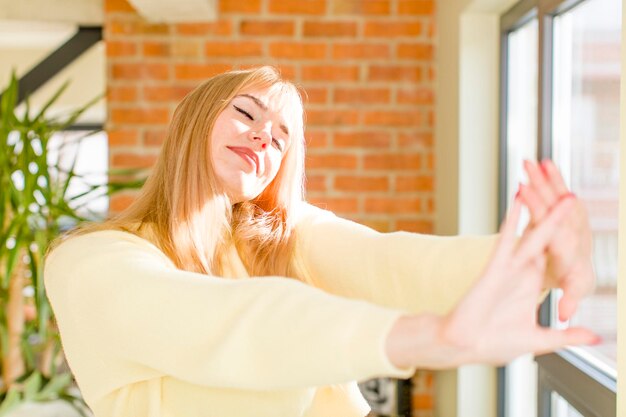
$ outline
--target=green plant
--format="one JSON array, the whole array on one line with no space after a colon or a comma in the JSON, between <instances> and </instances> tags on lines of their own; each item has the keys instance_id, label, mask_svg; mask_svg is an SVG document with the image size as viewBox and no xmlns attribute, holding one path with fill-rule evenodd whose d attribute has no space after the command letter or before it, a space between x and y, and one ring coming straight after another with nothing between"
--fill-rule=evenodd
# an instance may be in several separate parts
<instances>
[{"instance_id":1,"label":"green plant","mask_svg":"<svg viewBox=\"0 0 626 417\"><path fill-rule=\"evenodd\" d=\"M49 243L63 231L84 220L95 220L93 214L81 212L86 203L100 196L123 189L141 187L141 181L111 182L88 184L85 193L71 196L68 192L71 181L87 181L75 172L76 156L71 160L69 169L49 157L51 136L72 126L81 114L96 102L99 97L63 117L50 118L47 113L69 84L65 83L33 116L26 99L24 115L16 111L18 87L17 79L14 74L0 101L0 342L2 381L0 388L0 417L22 401L66 400L82 413L84 402L71 388L73 380L64 360L58 331L45 292L43 280L43 258ZM84 135L77 142L88 139L90 135Z\"/></svg>"}]
</instances>

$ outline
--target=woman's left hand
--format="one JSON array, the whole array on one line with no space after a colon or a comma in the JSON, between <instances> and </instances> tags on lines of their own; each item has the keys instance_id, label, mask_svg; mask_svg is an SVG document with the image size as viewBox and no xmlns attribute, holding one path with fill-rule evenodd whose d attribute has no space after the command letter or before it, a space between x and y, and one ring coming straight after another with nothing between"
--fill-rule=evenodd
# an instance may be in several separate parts
<instances>
[{"instance_id":1,"label":"woman's left hand","mask_svg":"<svg viewBox=\"0 0 626 417\"><path fill-rule=\"evenodd\" d=\"M560 320L567 320L574 314L581 299L592 292L595 285L595 276L591 262L592 250L592 235L587 212L581 201L576 199L576 205L551 239L548 249L548 273L552 286L563 289L563 296L559 302L558 311ZM519 193L522 201L528 207L530 214L530 227L537 225L562 198L573 195L568 189L559 171L553 162L549 160L545 160L540 164L528 161L524 161L524 168L528 175L529 185L520 185Z\"/></svg>"}]
</instances>

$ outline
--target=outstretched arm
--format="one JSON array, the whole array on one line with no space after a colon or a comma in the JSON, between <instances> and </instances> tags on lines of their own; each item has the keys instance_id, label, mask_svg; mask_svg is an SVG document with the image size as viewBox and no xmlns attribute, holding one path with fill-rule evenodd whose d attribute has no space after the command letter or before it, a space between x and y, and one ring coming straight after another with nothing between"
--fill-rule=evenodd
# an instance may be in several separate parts
<instances>
[{"instance_id":1,"label":"outstretched arm","mask_svg":"<svg viewBox=\"0 0 626 417\"><path fill-rule=\"evenodd\" d=\"M543 288L546 264L545 252L553 235L574 208L575 204L571 197L557 204L545 218L519 240L514 237L522 202L516 199L508 219L504 222L498 243L484 272L475 284L448 315L425 314L414 316L405 316L397 321L387 340L387 351L391 361L398 366L417 366L421 368L445 368L474 363L504 364L525 353L543 354L571 345L596 343L599 338L586 328L572 328L561 330L540 327L537 322L537 310L536 301Z\"/></svg>"}]
</instances>

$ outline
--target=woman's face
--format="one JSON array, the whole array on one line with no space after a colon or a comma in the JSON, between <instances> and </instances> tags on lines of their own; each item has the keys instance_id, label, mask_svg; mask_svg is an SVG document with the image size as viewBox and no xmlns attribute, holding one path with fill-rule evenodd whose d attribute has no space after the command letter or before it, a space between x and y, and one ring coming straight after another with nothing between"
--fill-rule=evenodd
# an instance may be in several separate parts
<instances>
[{"instance_id":1,"label":"woman's face","mask_svg":"<svg viewBox=\"0 0 626 417\"><path fill-rule=\"evenodd\" d=\"M237 94L217 118L210 136L212 161L216 175L229 196L232 204L251 199L259 195L274 178L279 170L283 157L291 143L286 119L287 115L284 109L277 108L277 100L266 90L252 90Z\"/></svg>"}]
</instances>

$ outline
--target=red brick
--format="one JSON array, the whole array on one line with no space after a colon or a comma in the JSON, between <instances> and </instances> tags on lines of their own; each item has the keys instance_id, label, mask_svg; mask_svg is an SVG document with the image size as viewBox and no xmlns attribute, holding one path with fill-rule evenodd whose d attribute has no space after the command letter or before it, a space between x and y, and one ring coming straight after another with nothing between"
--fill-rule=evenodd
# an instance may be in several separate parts
<instances>
[{"instance_id":1,"label":"red brick","mask_svg":"<svg viewBox=\"0 0 626 417\"><path fill-rule=\"evenodd\" d=\"M400 176L396 178L395 187L395 191L400 192L434 191L434 177L427 175L420 175L418 176Z\"/></svg>"},{"instance_id":2,"label":"red brick","mask_svg":"<svg viewBox=\"0 0 626 417\"><path fill-rule=\"evenodd\" d=\"M427 168L433 171L434 171L435 167L435 154L433 153L429 153L427 156Z\"/></svg>"},{"instance_id":3,"label":"red brick","mask_svg":"<svg viewBox=\"0 0 626 417\"><path fill-rule=\"evenodd\" d=\"M397 220L397 229L400 230L416 233L427 234L432 234L434 231L434 226L432 221L428 220ZM413 394L413 402L414 410L432 410L432 394ZM417 401L414 401L416 397L421 398Z\"/></svg>"},{"instance_id":4,"label":"red brick","mask_svg":"<svg viewBox=\"0 0 626 417\"><path fill-rule=\"evenodd\" d=\"M385 154L367 155L364 158L364 169L399 170L418 170L422 168L422 154L390 153Z\"/></svg>"},{"instance_id":5,"label":"red brick","mask_svg":"<svg viewBox=\"0 0 626 417\"><path fill-rule=\"evenodd\" d=\"M295 32L294 22L290 21L270 21L248 20L243 20L240 25L240 33L243 35L259 36L263 37L276 36L293 36Z\"/></svg>"},{"instance_id":6,"label":"red brick","mask_svg":"<svg viewBox=\"0 0 626 417\"><path fill-rule=\"evenodd\" d=\"M168 64L156 63L113 63L111 70L112 79L135 80L149 79L154 80L168 80L170 73L170 68Z\"/></svg>"},{"instance_id":7,"label":"red brick","mask_svg":"<svg viewBox=\"0 0 626 417\"><path fill-rule=\"evenodd\" d=\"M108 129L107 131L108 141L109 147L112 147L128 145L134 145L138 144L138 138L139 136L137 130L131 129L126 129L123 128L119 129Z\"/></svg>"},{"instance_id":8,"label":"red brick","mask_svg":"<svg viewBox=\"0 0 626 417\"><path fill-rule=\"evenodd\" d=\"M278 58L305 59L321 59L326 57L327 51L327 46L323 43L313 43L291 42L277 42L270 44L270 56Z\"/></svg>"},{"instance_id":9,"label":"red brick","mask_svg":"<svg viewBox=\"0 0 626 417\"><path fill-rule=\"evenodd\" d=\"M354 169L357 165L357 156L350 154L339 154L335 153L331 154L315 154L309 153L306 158L306 165L307 169Z\"/></svg>"},{"instance_id":10,"label":"red brick","mask_svg":"<svg viewBox=\"0 0 626 417\"><path fill-rule=\"evenodd\" d=\"M389 188L389 181L387 177L383 176L356 176L354 175L350 176L344 175L346 176L336 176L334 183L334 189L340 191L387 191Z\"/></svg>"},{"instance_id":11,"label":"red brick","mask_svg":"<svg viewBox=\"0 0 626 417\"><path fill-rule=\"evenodd\" d=\"M143 145L150 147L160 147L165 139L167 134L167 129L158 129L156 130L152 129L144 132L143 137Z\"/></svg>"},{"instance_id":12,"label":"red brick","mask_svg":"<svg viewBox=\"0 0 626 417\"><path fill-rule=\"evenodd\" d=\"M302 66L302 81L357 81L359 78L359 68L357 65L349 66L316 65L310 66Z\"/></svg>"},{"instance_id":13,"label":"red brick","mask_svg":"<svg viewBox=\"0 0 626 417\"><path fill-rule=\"evenodd\" d=\"M388 126L392 127L407 126L421 126L424 121L424 115L419 111L402 111L399 110L395 111L376 111L366 112L364 116L364 124L372 126Z\"/></svg>"},{"instance_id":14,"label":"red brick","mask_svg":"<svg viewBox=\"0 0 626 417\"><path fill-rule=\"evenodd\" d=\"M153 166L157 159L157 155L151 155L132 153L117 153L112 156L111 162L115 167L120 168L147 168Z\"/></svg>"},{"instance_id":15,"label":"red brick","mask_svg":"<svg viewBox=\"0 0 626 417\"><path fill-rule=\"evenodd\" d=\"M109 86L107 90L107 100L110 102L133 102L137 100L137 87L133 86Z\"/></svg>"},{"instance_id":16,"label":"red brick","mask_svg":"<svg viewBox=\"0 0 626 417\"><path fill-rule=\"evenodd\" d=\"M389 45L383 44L333 44L332 57L336 59L374 59L381 58L385 59L390 57L390 50Z\"/></svg>"},{"instance_id":17,"label":"red brick","mask_svg":"<svg viewBox=\"0 0 626 417\"><path fill-rule=\"evenodd\" d=\"M167 24L159 23L154 23L156 24L145 22L141 22L139 28L140 26L140 31L142 35L165 35L170 33L171 26Z\"/></svg>"},{"instance_id":18,"label":"red brick","mask_svg":"<svg viewBox=\"0 0 626 417\"><path fill-rule=\"evenodd\" d=\"M175 32L180 35L198 35L203 36L212 35L227 36L232 34L232 20L220 20L220 21L208 23L183 23L175 25Z\"/></svg>"},{"instance_id":19,"label":"red brick","mask_svg":"<svg viewBox=\"0 0 626 417\"><path fill-rule=\"evenodd\" d=\"M323 209L329 210L338 213L355 213L358 209L358 201L356 197L351 198L343 197L308 197L308 202Z\"/></svg>"},{"instance_id":20,"label":"red brick","mask_svg":"<svg viewBox=\"0 0 626 417\"><path fill-rule=\"evenodd\" d=\"M416 147L420 148L427 147L431 147L433 144L433 136L432 132L414 132L410 133L403 133L399 134L398 139L398 146L402 148L411 147Z\"/></svg>"},{"instance_id":21,"label":"red brick","mask_svg":"<svg viewBox=\"0 0 626 417\"><path fill-rule=\"evenodd\" d=\"M361 104L380 103L389 103L390 99L390 92L388 88L337 88L334 93L334 102L337 103Z\"/></svg>"},{"instance_id":22,"label":"red brick","mask_svg":"<svg viewBox=\"0 0 626 417\"><path fill-rule=\"evenodd\" d=\"M354 37L357 33L357 26L355 22L331 22L309 21L304 22L303 35L307 37Z\"/></svg>"},{"instance_id":23,"label":"red brick","mask_svg":"<svg viewBox=\"0 0 626 417\"><path fill-rule=\"evenodd\" d=\"M352 131L348 132L335 132L333 143L335 147L342 148L387 148L391 146L391 134L387 132L377 131Z\"/></svg>"},{"instance_id":24,"label":"red brick","mask_svg":"<svg viewBox=\"0 0 626 417\"><path fill-rule=\"evenodd\" d=\"M370 228L383 233L392 232L391 222L388 220L367 218L353 217L352 216L351 220L364 225Z\"/></svg>"},{"instance_id":25,"label":"red brick","mask_svg":"<svg viewBox=\"0 0 626 417\"><path fill-rule=\"evenodd\" d=\"M434 15L435 11L435 4L434 0L399 0L398 9L399 14L420 15L426 16L430 16Z\"/></svg>"},{"instance_id":26,"label":"red brick","mask_svg":"<svg viewBox=\"0 0 626 417\"><path fill-rule=\"evenodd\" d=\"M179 102L194 88L190 86L178 86L174 85L162 86L156 86L148 85L143 87L143 98L152 102Z\"/></svg>"},{"instance_id":27,"label":"red brick","mask_svg":"<svg viewBox=\"0 0 626 417\"><path fill-rule=\"evenodd\" d=\"M254 56L262 56L262 46L259 42L249 42L209 42L205 43L204 53L208 57L231 57Z\"/></svg>"},{"instance_id":28,"label":"red brick","mask_svg":"<svg viewBox=\"0 0 626 417\"><path fill-rule=\"evenodd\" d=\"M434 407L433 396L429 394L417 394L412 396L412 406L414 410L433 410ZM425 233L433 233L431 231ZM432 229L432 223L431 226Z\"/></svg>"},{"instance_id":29,"label":"red brick","mask_svg":"<svg viewBox=\"0 0 626 417\"><path fill-rule=\"evenodd\" d=\"M328 136L327 132L314 130L315 129L307 129L305 136L306 138L306 145L308 149L319 148L323 148L327 147L328 143Z\"/></svg>"},{"instance_id":30,"label":"red brick","mask_svg":"<svg viewBox=\"0 0 626 417\"><path fill-rule=\"evenodd\" d=\"M114 20L107 23L104 28L106 33L105 40L106 38L106 42L110 42L110 37L113 35L132 35L136 34L140 32L139 25L137 21L122 21Z\"/></svg>"},{"instance_id":31,"label":"red brick","mask_svg":"<svg viewBox=\"0 0 626 417\"><path fill-rule=\"evenodd\" d=\"M222 13L256 13L260 12L261 0L219 0L219 11Z\"/></svg>"},{"instance_id":32,"label":"red brick","mask_svg":"<svg viewBox=\"0 0 626 417\"><path fill-rule=\"evenodd\" d=\"M358 112L355 110L308 110L306 113L306 121L309 126L324 125L336 126L351 125L357 124L358 120Z\"/></svg>"},{"instance_id":33,"label":"red brick","mask_svg":"<svg viewBox=\"0 0 626 417\"><path fill-rule=\"evenodd\" d=\"M317 88L311 87L306 89L303 95L303 99L305 103L314 103L319 104L327 102L328 94L328 90L325 88Z\"/></svg>"},{"instance_id":34,"label":"red brick","mask_svg":"<svg viewBox=\"0 0 626 417\"><path fill-rule=\"evenodd\" d=\"M435 209L435 203L434 199L430 198L427 201L427 212L430 213L434 213Z\"/></svg>"},{"instance_id":35,"label":"red brick","mask_svg":"<svg viewBox=\"0 0 626 417\"><path fill-rule=\"evenodd\" d=\"M422 80L423 76L422 69L417 67L407 66L409 67L397 66L370 66L368 73L368 80L373 81L385 81L408 82L418 82Z\"/></svg>"},{"instance_id":36,"label":"red brick","mask_svg":"<svg viewBox=\"0 0 626 417\"><path fill-rule=\"evenodd\" d=\"M183 40L175 40L171 45L171 50L172 56L177 57L202 57L202 46L199 40L191 40L187 38Z\"/></svg>"},{"instance_id":37,"label":"red brick","mask_svg":"<svg viewBox=\"0 0 626 417\"><path fill-rule=\"evenodd\" d=\"M326 0L270 0L269 7L269 12L279 14L296 14L319 15L325 14L326 10Z\"/></svg>"},{"instance_id":38,"label":"red brick","mask_svg":"<svg viewBox=\"0 0 626 417\"><path fill-rule=\"evenodd\" d=\"M170 44L166 42L152 41L147 41L142 44L143 55L147 57L166 57L170 55Z\"/></svg>"},{"instance_id":39,"label":"red brick","mask_svg":"<svg viewBox=\"0 0 626 417\"><path fill-rule=\"evenodd\" d=\"M398 45L397 53L397 57L401 59L408 59L422 61L432 61L434 58L434 50L433 45L429 44L419 43L406 43Z\"/></svg>"},{"instance_id":40,"label":"red brick","mask_svg":"<svg viewBox=\"0 0 626 417\"><path fill-rule=\"evenodd\" d=\"M118 213L124 210L130 206L136 199L135 195L125 193L123 194L116 194L111 197L109 203L109 213Z\"/></svg>"},{"instance_id":41,"label":"red brick","mask_svg":"<svg viewBox=\"0 0 626 417\"><path fill-rule=\"evenodd\" d=\"M144 109L132 108L114 108L110 110L110 118L112 123L121 125L128 124L167 124L169 120L169 112L167 109L159 108Z\"/></svg>"},{"instance_id":42,"label":"red brick","mask_svg":"<svg viewBox=\"0 0 626 417\"><path fill-rule=\"evenodd\" d=\"M114 41L110 40L105 42L106 50L106 56L111 57L131 56L136 55L137 51L137 43L130 41Z\"/></svg>"},{"instance_id":43,"label":"red brick","mask_svg":"<svg viewBox=\"0 0 626 417\"><path fill-rule=\"evenodd\" d=\"M370 197L365 199L365 211L369 213L392 214L410 214L419 213L421 210L421 199L417 197L411 197L407 198L401 197Z\"/></svg>"},{"instance_id":44,"label":"red brick","mask_svg":"<svg viewBox=\"0 0 626 417\"><path fill-rule=\"evenodd\" d=\"M233 67L226 64L180 64L175 66L175 78L181 80L202 80L229 70Z\"/></svg>"},{"instance_id":45,"label":"red brick","mask_svg":"<svg viewBox=\"0 0 626 417\"><path fill-rule=\"evenodd\" d=\"M390 13L390 0L341 0L341 1L332 1L332 14L367 15L386 15Z\"/></svg>"},{"instance_id":46,"label":"red brick","mask_svg":"<svg viewBox=\"0 0 626 417\"><path fill-rule=\"evenodd\" d=\"M105 0L104 5L104 9L106 13L117 12L127 12L134 13L135 11L128 1L124 0Z\"/></svg>"},{"instance_id":47,"label":"red brick","mask_svg":"<svg viewBox=\"0 0 626 417\"><path fill-rule=\"evenodd\" d=\"M414 89L408 88L403 88L398 91L397 100L399 104L432 105L434 104L434 92L433 88L427 87L423 87Z\"/></svg>"},{"instance_id":48,"label":"red brick","mask_svg":"<svg viewBox=\"0 0 626 417\"><path fill-rule=\"evenodd\" d=\"M105 27L107 42L110 36L121 35L165 35L170 33L170 25L162 24L152 24L140 19L137 15L130 15L131 19L117 20L110 21ZM128 40L127 38L123 40Z\"/></svg>"},{"instance_id":49,"label":"red brick","mask_svg":"<svg viewBox=\"0 0 626 417\"><path fill-rule=\"evenodd\" d=\"M365 23L364 30L364 35L367 37L400 37L404 36L411 37L419 36L423 31L422 23L418 22L378 21L370 21Z\"/></svg>"},{"instance_id":50,"label":"red brick","mask_svg":"<svg viewBox=\"0 0 626 417\"><path fill-rule=\"evenodd\" d=\"M326 180L327 177L324 175L307 175L305 184L306 190L310 192L312 191L325 192L327 191Z\"/></svg>"}]
</instances>

